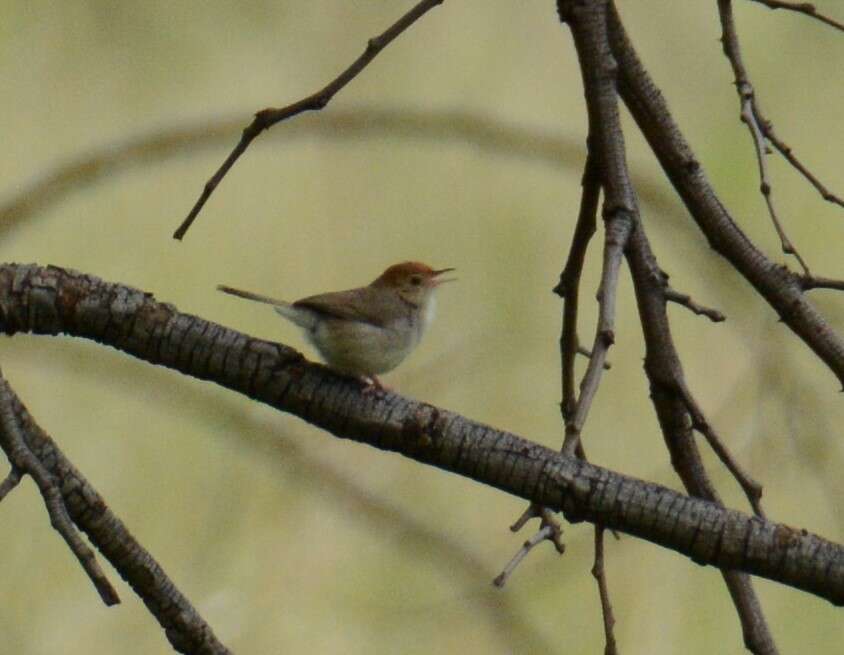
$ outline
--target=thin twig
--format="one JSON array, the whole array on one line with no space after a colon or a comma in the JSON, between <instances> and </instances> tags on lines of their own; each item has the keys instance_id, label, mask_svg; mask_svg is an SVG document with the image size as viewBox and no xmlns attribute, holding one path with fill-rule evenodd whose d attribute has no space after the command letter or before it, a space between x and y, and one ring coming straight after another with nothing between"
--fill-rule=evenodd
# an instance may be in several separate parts
<instances>
[{"instance_id":1,"label":"thin twig","mask_svg":"<svg viewBox=\"0 0 844 655\"><path fill-rule=\"evenodd\" d=\"M578 354L587 358L592 358L592 351L584 347L585 346L578 345L577 350L577 354ZM611 362L605 361L603 365L604 370L611 370L612 366Z\"/></svg>"},{"instance_id":2,"label":"thin twig","mask_svg":"<svg viewBox=\"0 0 844 655\"><path fill-rule=\"evenodd\" d=\"M0 373L0 427L3 448L16 470L29 475L36 483L43 497L52 527L62 536L97 590L104 603L108 606L120 603L120 598L100 567L93 552L84 542L75 528L66 508L61 492L54 478L29 448L14 406L14 394L7 382ZM8 476L2 485L5 487L10 478Z\"/></svg>"},{"instance_id":3,"label":"thin twig","mask_svg":"<svg viewBox=\"0 0 844 655\"><path fill-rule=\"evenodd\" d=\"M591 351L580 346L577 336L577 324L579 285L587 249L596 228L598 203L601 187L600 171L590 142L582 180L582 192L579 213L567 260L554 291L564 300L563 323L560 340L562 389L561 411L566 428L566 437L562 448L565 454L567 445L579 458L587 459L579 436L602 372L611 368L605 358L612 337L616 285L625 236L616 234L619 221L607 220L604 256L605 269L598 295L599 305L599 318L595 344ZM540 529L515 555L495 581L496 586L502 586L529 551L544 539L552 539L559 554L564 552L559 525L550 510L531 504L511 527L514 532L520 530L530 518L542 517ZM589 357L589 364L582 380L580 397L575 396L574 360L577 352ZM559 528L555 532L546 528L551 522ZM576 433L569 430L576 425ZM584 400L584 388L587 392Z\"/></svg>"},{"instance_id":4,"label":"thin twig","mask_svg":"<svg viewBox=\"0 0 844 655\"><path fill-rule=\"evenodd\" d=\"M614 65L598 56L588 62L584 52L594 48L607 53L594 39L581 40L577 28L571 26L578 53L589 110L590 158L592 165L596 167L592 183L604 187L605 242L602 275L598 295L599 313L595 339L588 367L581 382L579 395L572 411L564 416L566 431L562 452L586 460L581 437L581 432L599 384L608 349L614 341L615 297L621 260L634 229L636 201L629 184L618 184L619 176L626 169L623 133L606 130L601 115L607 109L617 118L617 95ZM598 583L605 633L605 655L617 655L617 649L613 629L615 621L608 593L603 558L603 526L595 524L595 561L592 572ZM558 8L561 20L565 21L570 10L573 16L577 10L571 5L559 1ZM570 400L574 394L573 389L564 387L564 409L566 393ZM621 145L621 152L613 152L613 148Z\"/></svg>"},{"instance_id":5,"label":"thin twig","mask_svg":"<svg viewBox=\"0 0 844 655\"><path fill-rule=\"evenodd\" d=\"M812 3L804 2L800 2L794 3L781 0L751 0L772 9L782 9L804 14L844 32L844 23L838 21L818 12Z\"/></svg>"},{"instance_id":6,"label":"thin twig","mask_svg":"<svg viewBox=\"0 0 844 655\"><path fill-rule=\"evenodd\" d=\"M564 424L574 415L577 407L574 364L576 353L589 357L591 365L594 352L580 346L577 334L577 322L580 280L588 246L596 230L598 204L600 193L600 172L590 145L587 149L587 157L582 178L582 191L579 212L566 263L554 290L564 301L561 336L560 341L562 392L561 410ZM493 583L500 588L532 548L545 539L552 539L558 552L562 554L564 550L559 524L551 511L531 503L510 529L516 533L532 518L541 517L540 529L523 546L510 561ZM584 456L582 445L578 442L577 451ZM552 524L557 526L557 531L547 528ZM609 369L608 364L604 360L603 369Z\"/></svg>"},{"instance_id":7,"label":"thin twig","mask_svg":"<svg viewBox=\"0 0 844 655\"><path fill-rule=\"evenodd\" d=\"M0 486L0 502L18 485L22 478L20 473L14 465Z\"/></svg>"},{"instance_id":8,"label":"thin twig","mask_svg":"<svg viewBox=\"0 0 844 655\"><path fill-rule=\"evenodd\" d=\"M596 160L593 154L588 152L581 183L582 189L579 212L566 263L554 292L560 296L564 302L560 342L562 381L562 408L564 422L574 415L576 403L574 361L576 352L584 352L591 360L592 352L580 346L577 334L577 323L580 280L589 243L596 230L597 210L600 193L600 177Z\"/></svg>"},{"instance_id":9,"label":"thin twig","mask_svg":"<svg viewBox=\"0 0 844 655\"><path fill-rule=\"evenodd\" d=\"M599 314L594 341L588 366L580 385L579 393L573 412L566 422L566 433L562 449L563 455L574 456L577 450L581 433L599 385L609 349L615 340L614 325L616 300L619 272L624 249L632 231L632 223L626 211L621 209L614 211L610 211L605 220L605 239L602 276L597 297L599 305Z\"/></svg>"},{"instance_id":10,"label":"thin twig","mask_svg":"<svg viewBox=\"0 0 844 655\"><path fill-rule=\"evenodd\" d=\"M518 532L531 518L540 518L543 527L550 524L554 529L549 539L551 540L559 554L565 553L565 545L562 539L562 529L553 511L547 508L541 507L532 502L525 511L510 527L511 532Z\"/></svg>"},{"instance_id":11,"label":"thin twig","mask_svg":"<svg viewBox=\"0 0 844 655\"><path fill-rule=\"evenodd\" d=\"M169 642L179 653L201 653L209 655L229 655L230 651L218 640L210 627L150 554L131 534L123 523L111 510L98 492L64 455L50 436L38 425L17 396L7 387L20 428L25 437L25 447L56 481L69 516L140 597L162 627ZM6 433L0 428L0 445L6 446L1 437Z\"/></svg>"},{"instance_id":12,"label":"thin twig","mask_svg":"<svg viewBox=\"0 0 844 655\"><path fill-rule=\"evenodd\" d=\"M386 136L401 141L416 142L421 139L477 150L497 156L531 160L559 169L571 169L582 155L580 142L557 134L555 130L529 127L464 110L424 110L368 106L345 109L339 107L315 120L288 123L283 131L274 131L256 145L271 146L276 140L315 139L334 142ZM14 184L8 193L0 192L0 239L4 239L28 220L56 206L70 195L103 178L111 178L135 166L188 156L198 150L227 144L242 131L242 121L237 117L195 119L188 125L174 125L99 146L91 151L62 157L61 161L23 183ZM691 227L677 219L680 215L673 198L654 182L642 176L634 180L643 203L653 208L655 217L690 231Z\"/></svg>"},{"instance_id":13,"label":"thin twig","mask_svg":"<svg viewBox=\"0 0 844 655\"><path fill-rule=\"evenodd\" d=\"M666 300L678 304L687 308L695 314L705 316L714 322L722 322L726 320L724 314L717 310L703 306L695 302L688 294L684 294L677 291L670 287L666 287L664 293Z\"/></svg>"},{"instance_id":14,"label":"thin twig","mask_svg":"<svg viewBox=\"0 0 844 655\"><path fill-rule=\"evenodd\" d=\"M823 199L839 206L844 207L844 199L829 190L794 154L792 148L775 134L772 123L766 120L758 112L758 108L756 108L757 116L759 120L759 125L768 140L780 153L819 193Z\"/></svg>"},{"instance_id":15,"label":"thin twig","mask_svg":"<svg viewBox=\"0 0 844 655\"><path fill-rule=\"evenodd\" d=\"M279 122L307 111L317 111L323 109L335 95L360 73L385 47L426 13L445 0L423 0L418 3L381 34L370 39L363 53L339 75L320 90L283 108L267 108L256 113L254 119L244 130L238 143L214 175L207 181L199 198L184 221L173 234L174 239L181 240L210 196L234 164L259 134Z\"/></svg>"},{"instance_id":16,"label":"thin twig","mask_svg":"<svg viewBox=\"0 0 844 655\"><path fill-rule=\"evenodd\" d=\"M511 526L511 530L516 531L522 527L526 521L535 516L542 516L541 527L530 539L526 540L522 546L504 568L500 574L492 581L497 588L502 588L518 565L530 552L534 548L547 539L556 545L558 553L563 554L565 550L565 546L561 540L562 531L551 510L540 508L535 511L539 513L525 517L534 505L531 505L518 521Z\"/></svg>"},{"instance_id":17,"label":"thin twig","mask_svg":"<svg viewBox=\"0 0 844 655\"><path fill-rule=\"evenodd\" d=\"M641 225L634 235L628 255L646 343L645 369L650 383L651 395L671 458L671 462L688 492L723 507L722 502L707 473L694 437L694 419L689 420L690 409L683 371L670 331L664 296L664 276L660 275L644 229ZM777 655L777 649L749 577L736 571L725 571L722 574L740 620L745 644L749 650L757 655ZM701 428L707 421L699 420L697 425Z\"/></svg>"},{"instance_id":18,"label":"thin twig","mask_svg":"<svg viewBox=\"0 0 844 655\"><path fill-rule=\"evenodd\" d=\"M258 457L263 465L269 463L276 475L281 468L285 475L292 475L310 485L316 482L320 497L327 495L331 509L345 515L352 515L365 525L369 525L382 541L394 540L400 549L409 549L414 559L427 558L442 571L446 572L449 579L476 588L478 577L486 574L488 568L472 547L451 538L436 525L431 525L392 503L392 499L366 489L366 482L345 474L322 460L306 446L309 442L303 438L301 446L287 430L281 430L270 421L256 420L254 412L245 411L241 405L230 399L218 407L235 428L225 435L236 446ZM468 593L464 599L481 615L486 615L491 624L496 628L509 651L552 652L551 646L539 631L526 620L513 596ZM207 395L191 389L182 408L195 414L197 419L211 424L207 411Z\"/></svg>"},{"instance_id":19,"label":"thin twig","mask_svg":"<svg viewBox=\"0 0 844 655\"><path fill-rule=\"evenodd\" d=\"M619 655L614 635L615 620L612 605L609 597L604 564L604 526L596 525L594 531L594 547L595 555L593 567L591 572L598 585L605 635L605 655Z\"/></svg>"},{"instance_id":20,"label":"thin twig","mask_svg":"<svg viewBox=\"0 0 844 655\"><path fill-rule=\"evenodd\" d=\"M731 65L735 76L735 84L739 96L741 120L748 126L753 142L760 176L760 190L766 203L770 216L781 243L782 252L795 256L806 275L810 274L808 266L788 237L779 218L772 199L772 187L768 170L766 157L769 151L765 134L762 125L768 123L759 111L754 89L742 60L738 36L732 11L732 0L718 0L719 15L721 20L723 50Z\"/></svg>"},{"instance_id":21,"label":"thin twig","mask_svg":"<svg viewBox=\"0 0 844 655\"><path fill-rule=\"evenodd\" d=\"M526 541L504 568L500 574L494 578L493 585L501 589L520 563L529 553L534 548L545 540L551 541L557 551L561 556L565 551L565 544L562 537L563 533L562 527L553 510L531 502L526 509L510 527L511 532L518 532L529 521L534 518L540 518L540 527L534 535Z\"/></svg>"},{"instance_id":22,"label":"thin twig","mask_svg":"<svg viewBox=\"0 0 844 655\"><path fill-rule=\"evenodd\" d=\"M623 254L633 230L636 199L629 188L618 184L617 174L620 167L626 166L623 151L617 159L607 159L612 140L623 147L623 134L619 132L610 134L598 118L601 112L596 110L593 103L611 100L605 106L618 117L615 64L596 57L587 63L583 50L601 49L597 44L585 41L578 42L578 33L572 30L578 50L589 112L589 147L594 166L600 165L596 172L604 193L603 215L605 227L605 235L602 272L598 293L599 312L591 358L583 377L574 411L566 419L566 433L562 449L563 454L570 456L577 454L581 433L602 377L603 367L609 348L615 340L614 327L616 299L619 271ZM571 14L574 19L579 9L570 3L559 1L558 10L562 22L566 22ZM600 54L594 51L590 56Z\"/></svg>"},{"instance_id":23,"label":"thin twig","mask_svg":"<svg viewBox=\"0 0 844 655\"><path fill-rule=\"evenodd\" d=\"M763 492L762 485L753 479L743 468L733 456L715 430L709 423L684 381L680 380L682 396L692 419L692 427L705 437L710 446L721 461L727 468L742 488L756 515L764 519L765 515L761 505L761 499Z\"/></svg>"},{"instance_id":24,"label":"thin twig","mask_svg":"<svg viewBox=\"0 0 844 655\"><path fill-rule=\"evenodd\" d=\"M825 289L844 290L844 280L814 276L802 276L800 279L800 284L804 290L821 289Z\"/></svg>"},{"instance_id":25,"label":"thin twig","mask_svg":"<svg viewBox=\"0 0 844 655\"><path fill-rule=\"evenodd\" d=\"M710 246L727 260L732 266L778 314L784 322L834 374L840 383L844 384L844 338L809 301L800 287L796 276L784 267L779 267L742 231L709 182L704 168L672 115L665 97L643 64L627 33L615 7L611 5L610 28L612 55L618 67L619 92L671 183L689 210L690 216L702 231Z\"/></svg>"}]
</instances>

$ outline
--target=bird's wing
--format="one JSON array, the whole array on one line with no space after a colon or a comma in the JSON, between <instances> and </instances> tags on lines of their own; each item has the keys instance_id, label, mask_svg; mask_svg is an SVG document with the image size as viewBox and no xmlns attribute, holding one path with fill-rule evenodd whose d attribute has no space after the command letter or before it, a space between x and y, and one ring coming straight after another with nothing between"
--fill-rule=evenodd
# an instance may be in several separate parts
<instances>
[{"instance_id":1,"label":"bird's wing","mask_svg":"<svg viewBox=\"0 0 844 655\"><path fill-rule=\"evenodd\" d=\"M377 297L370 298L371 291L368 287L357 289L326 293L304 298L293 303L294 307L308 308L325 316L365 323L384 328L392 317L385 314L381 307Z\"/></svg>"}]
</instances>

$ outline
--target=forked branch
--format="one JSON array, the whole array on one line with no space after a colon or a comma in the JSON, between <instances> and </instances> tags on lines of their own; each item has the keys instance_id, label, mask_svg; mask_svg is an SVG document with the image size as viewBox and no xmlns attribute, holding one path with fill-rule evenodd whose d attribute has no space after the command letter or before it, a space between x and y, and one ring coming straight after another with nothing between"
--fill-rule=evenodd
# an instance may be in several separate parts
<instances>
[{"instance_id":1,"label":"forked branch","mask_svg":"<svg viewBox=\"0 0 844 655\"><path fill-rule=\"evenodd\" d=\"M779 218L772 197L773 190L767 164L768 147L766 137L766 131L773 132L771 123L762 115L757 102L754 89L742 59L738 36L732 9L732 0L717 0L722 29L722 43L724 52L732 67L735 78L735 84L739 98L741 119L747 126L753 142L759 171L760 189L768 209L769 214L779 238L782 251L795 257L806 275L811 275L808 266L788 237Z\"/></svg>"},{"instance_id":2,"label":"forked branch","mask_svg":"<svg viewBox=\"0 0 844 655\"><path fill-rule=\"evenodd\" d=\"M33 479L41 492L52 526L62 537L90 579L106 606L116 605L121 601L116 591L104 574L93 552L85 543L73 525L56 479L30 449L25 432L22 413L23 409L5 378L0 373L0 443L14 469L3 483L4 495L20 480L21 474L25 473Z\"/></svg>"},{"instance_id":3,"label":"forked branch","mask_svg":"<svg viewBox=\"0 0 844 655\"><path fill-rule=\"evenodd\" d=\"M711 246L729 262L757 291L771 306L787 326L802 339L844 385L844 340L809 301L797 275L772 261L743 233L716 194L708 181L700 163L673 118L664 97L639 59L614 6L609 7L610 46L618 68L619 92L668 177Z\"/></svg>"},{"instance_id":4,"label":"forked branch","mask_svg":"<svg viewBox=\"0 0 844 655\"><path fill-rule=\"evenodd\" d=\"M69 545L107 604L118 603L117 594L105 578L91 551L83 542L71 522L85 532L91 542L133 588L165 631L166 636L175 650L186 654L229 655L228 649L218 641L212 630L154 559L129 532L123 523L113 514L97 491L65 456L52 439L34 420L4 379L0 378L0 443L13 465L13 476L8 476L2 485L6 491L13 486L14 479L25 473L32 476L42 492L52 523ZM7 331L10 324L4 322ZM11 309L8 304L4 311Z\"/></svg>"}]
</instances>

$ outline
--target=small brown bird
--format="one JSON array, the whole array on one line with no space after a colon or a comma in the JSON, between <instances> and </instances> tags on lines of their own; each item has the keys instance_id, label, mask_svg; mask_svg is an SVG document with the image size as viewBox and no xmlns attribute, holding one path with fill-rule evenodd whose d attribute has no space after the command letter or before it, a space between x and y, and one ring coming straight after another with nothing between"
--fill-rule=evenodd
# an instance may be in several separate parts
<instances>
[{"instance_id":1,"label":"small brown bird","mask_svg":"<svg viewBox=\"0 0 844 655\"><path fill-rule=\"evenodd\" d=\"M383 388L376 376L396 368L416 347L434 314L435 304L434 291L440 284L453 280L438 277L454 268L435 269L418 262L404 262L389 267L368 286L307 297L291 303L221 285L217 287L220 291L243 298L272 305L276 312L304 329L307 337L330 367L340 372L363 378L367 384Z\"/></svg>"}]
</instances>

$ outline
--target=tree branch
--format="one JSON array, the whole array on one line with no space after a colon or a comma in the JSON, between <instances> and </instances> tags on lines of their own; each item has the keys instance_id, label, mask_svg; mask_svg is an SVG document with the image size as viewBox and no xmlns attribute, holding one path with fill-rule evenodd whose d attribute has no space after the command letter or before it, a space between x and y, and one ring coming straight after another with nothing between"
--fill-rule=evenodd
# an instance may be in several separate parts
<instances>
[{"instance_id":1,"label":"tree branch","mask_svg":"<svg viewBox=\"0 0 844 655\"><path fill-rule=\"evenodd\" d=\"M595 555L592 570L592 574L598 584L602 613L605 637L605 655L619 655L614 635L615 620L607 586L604 562L604 527L595 525L594 544L594 551Z\"/></svg>"},{"instance_id":2,"label":"tree branch","mask_svg":"<svg viewBox=\"0 0 844 655\"><path fill-rule=\"evenodd\" d=\"M21 482L21 473L13 465L12 468L0 485L0 502Z\"/></svg>"},{"instance_id":3,"label":"tree branch","mask_svg":"<svg viewBox=\"0 0 844 655\"><path fill-rule=\"evenodd\" d=\"M818 12L813 4L806 2L788 2L781 0L751 0L766 6L771 9L781 9L801 13L833 27L844 32L844 24Z\"/></svg>"},{"instance_id":4,"label":"tree branch","mask_svg":"<svg viewBox=\"0 0 844 655\"><path fill-rule=\"evenodd\" d=\"M735 85L739 98L741 119L747 126L753 142L759 171L760 189L768 209L769 214L779 238L783 253L792 255L796 258L806 275L810 274L808 266L788 237L779 219L772 197L772 188L766 158L769 152L763 125L770 126L770 122L766 120L759 109L754 89L743 63L737 31L732 10L732 0L718 0L718 7L722 28L722 44L724 53L731 65L735 78Z\"/></svg>"},{"instance_id":5,"label":"tree branch","mask_svg":"<svg viewBox=\"0 0 844 655\"><path fill-rule=\"evenodd\" d=\"M283 131L272 131L259 144L269 145L281 140L288 144L295 139L312 138L333 141L370 138L385 135L396 140L446 142L458 147L476 148L492 155L538 161L556 168L573 168L582 158L582 145L551 130L529 127L468 111L456 110L420 111L408 108L362 107L336 110L319 116L319 120L304 120L288 123ZM240 120L235 118L199 119L187 126L177 125L106 144L86 153L70 156L27 182L17 186L0 201L0 238L4 238L17 227L96 181L139 165L190 155L199 150L227 143L239 133ZM676 205L663 189L641 175L634 180L643 202L653 207L655 217L670 217L677 214Z\"/></svg>"},{"instance_id":6,"label":"tree branch","mask_svg":"<svg viewBox=\"0 0 844 655\"><path fill-rule=\"evenodd\" d=\"M700 164L673 119L663 96L641 63L626 33L615 8L611 5L609 17L610 41L613 55L619 67L618 90L669 179L713 249L727 259L732 265L776 311L784 323L814 351L844 386L844 341L808 300L803 292L799 276L769 260L738 227L711 187Z\"/></svg>"},{"instance_id":7,"label":"tree branch","mask_svg":"<svg viewBox=\"0 0 844 655\"><path fill-rule=\"evenodd\" d=\"M696 302L687 294L681 293L670 287L665 287L664 292L666 300L684 306L695 314L709 318L713 322L722 322L727 319L720 311L701 305Z\"/></svg>"},{"instance_id":8,"label":"tree branch","mask_svg":"<svg viewBox=\"0 0 844 655\"><path fill-rule=\"evenodd\" d=\"M624 164L622 135L605 130L597 105L605 98L615 98L614 70L602 66L608 60L597 52L604 44L583 39L578 42L578 34L573 31L587 99L590 156L599 164L599 177L604 193L605 242L602 275L598 294L599 315L591 358L582 382L573 415L566 422L566 435L562 452L573 456L579 443L580 435L600 381L604 362L609 348L614 341L614 323L616 292L621 260L634 226L632 215L635 200L625 187L617 184L617 173ZM565 2L558 2L561 19L570 10ZM622 157L617 157L619 138Z\"/></svg>"},{"instance_id":9,"label":"tree branch","mask_svg":"<svg viewBox=\"0 0 844 655\"><path fill-rule=\"evenodd\" d=\"M173 234L174 239L181 240L210 196L234 164L259 134L279 122L307 111L322 110L333 97L362 71L384 48L426 13L445 0L421 0L412 8L381 34L369 40L363 53L339 75L320 90L283 108L267 108L256 113L253 121L243 131L241 139L217 171L206 183L200 196L186 218Z\"/></svg>"},{"instance_id":10,"label":"tree branch","mask_svg":"<svg viewBox=\"0 0 844 655\"><path fill-rule=\"evenodd\" d=\"M605 201L605 238L601 281L597 295L599 306L598 318L591 354L571 416L566 417L565 439L561 451L570 457L576 453L580 444L580 437L593 401L597 392L605 366L608 352L615 339L615 310L619 272L624 249L632 231L632 225L624 211L615 211L607 206Z\"/></svg>"},{"instance_id":11,"label":"tree branch","mask_svg":"<svg viewBox=\"0 0 844 655\"><path fill-rule=\"evenodd\" d=\"M42 495L52 526L62 537L88 576L105 604L110 606L121 603L118 594L107 578L99 565L93 552L84 542L74 527L56 480L29 448L22 425L21 410L22 406L6 380L0 372L0 444L13 466L13 470L17 479L24 473L29 475L36 483Z\"/></svg>"},{"instance_id":12,"label":"tree branch","mask_svg":"<svg viewBox=\"0 0 844 655\"><path fill-rule=\"evenodd\" d=\"M600 177L596 160L592 152L588 152L581 181L582 189L579 212L566 263L554 291L564 302L560 341L562 401L561 407L565 423L573 416L576 406L575 375L575 356L580 350L577 328L580 280L589 243L596 230L598 201L600 196ZM592 353L587 350L590 360Z\"/></svg>"},{"instance_id":13,"label":"tree branch","mask_svg":"<svg viewBox=\"0 0 844 655\"><path fill-rule=\"evenodd\" d=\"M524 542L522 546L499 574L493 579L493 585L500 588L504 587L507 581L521 561L538 545L546 540L551 541L555 546L559 554L564 554L565 546L562 541L562 529L550 509L531 504L518 520L511 527L511 531L516 532L520 530L529 519L539 517L541 521L540 527L534 535Z\"/></svg>"},{"instance_id":14,"label":"tree branch","mask_svg":"<svg viewBox=\"0 0 844 655\"><path fill-rule=\"evenodd\" d=\"M844 280L814 276L803 276L800 280L800 285L804 290L821 289L844 290Z\"/></svg>"},{"instance_id":15,"label":"tree branch","mask_svg":"<svg viewBox=\"0 0 844 655\"><path fill-rule=\"evenodd\" d=\"M687 414L686 399L678 394L686 387L681 365L672 340L666 309L666 278L652 254L639 213L635 192L630 181L623 135L619 114L616 81L618 66L611 51L608 21L612 3L607 1L582 4L560 0L558 4L560 17L571 29L582 71L591 130L605 136L599 143L598 157L613 164L605 168L604 186L608 199L627 206L634 227L626 253L633 278L647 348L645 366L651 385L652 397L675 468L689 492L720 504L701 462L694 442L688 429L680 433L687 438L679 439L675 427L685 427ZM726 570L724 577L737 609L748 648L758 655L775 655L776 649L748 577ZM697 464L693 467L681 466L683 462Z\"/></svg>"},{"instance_id":16,"label":"tree branch","mask_svg":"<svg viewBox=\"0 0 844 655\"><path fill-rule=\"evenodd\" d=\"M0 328L5 333L66 334L87 338L116 348L134 356L231 389L299 417L339 437L367 443L464 476L561 512L571 521L589 521L639 537L687 555L696 562L766 577L844 605L844 547L805 531L763 520L571 458L514 435L467 419L455 413L389 393L364 395L360 383L305 360L298 352L282 344L263 341L177 310L172 305L158 302L148 293L56 267L7 264L0 267Z\"/></svg>"},{"instance_id":17,"label":"tree branch","mask_svg":"<svg viewBox=\"0 0 844 655\"><path fill-rule=\"evenodd\" d=\"M66 457L47 433L37 424L11 389L3 379L1 387L3 426L1 443L18 470L31 474L41 489L44 477L51 482L53 490L45 498L53 522L55 511L50 505L60 505L70 519L87 534L90 540L137 593L165 631L166 637L176 651L187 654L228 655L228 649L218 641L211 629L152 557L135 539L120 520L113 514L97 491ZM16 452L9 453L7 445L10 433L16 441L23 441L28 457L36 462L23 461ZM94 579L88 566L82 562L101 594L106 594L110 586L99 571L102 580ZM108 605L119 600L112 588L111 595L103 596ZM84 559L94 560L90 549ZM15 417L16 427L10 425L11 417Z\"/></svg>"},{"instance_id":18,"label":"tree branch","mask_svg":"<svg viewBox=\"0 0 844 655\"><path fill-rule=\"evenodd\" d=\"M587 460L580 438L580 433L602 371L611 369L606 357L607 345L602 344L598 350L589 350L580 346L577 331L580 280L588 246L596 230L597 212L601 183L599 166L591 144L589 144L582 179L582 194L576 225L566 263L554 290L564 301L560 342L562 397L560 407L566 430L563 452ZM531 518L540 518L540 528L534 536L527 540L493 582L497 586L502 588L519 563L543 540L551 541L560 555L565 552L561 526L550 510L532 502L510 529L517 533ZM608 294L598 294L600 316L595 340L602 334L601 325L607 326L607 317L614 313L615 289L622 248L612 244L609 235L605 241L605 278L608 267L616 269L614 275L606 284ZM588 388L587 401L582 403L576 397L574 364L577 353L589 358L586 375L581 383L581 389ZM615 250L616 256L608 255L609 250ZM574 428L576 418L580 427ZM571 451L566 451L567 443Z\"/></svg>"}]
</instances>

